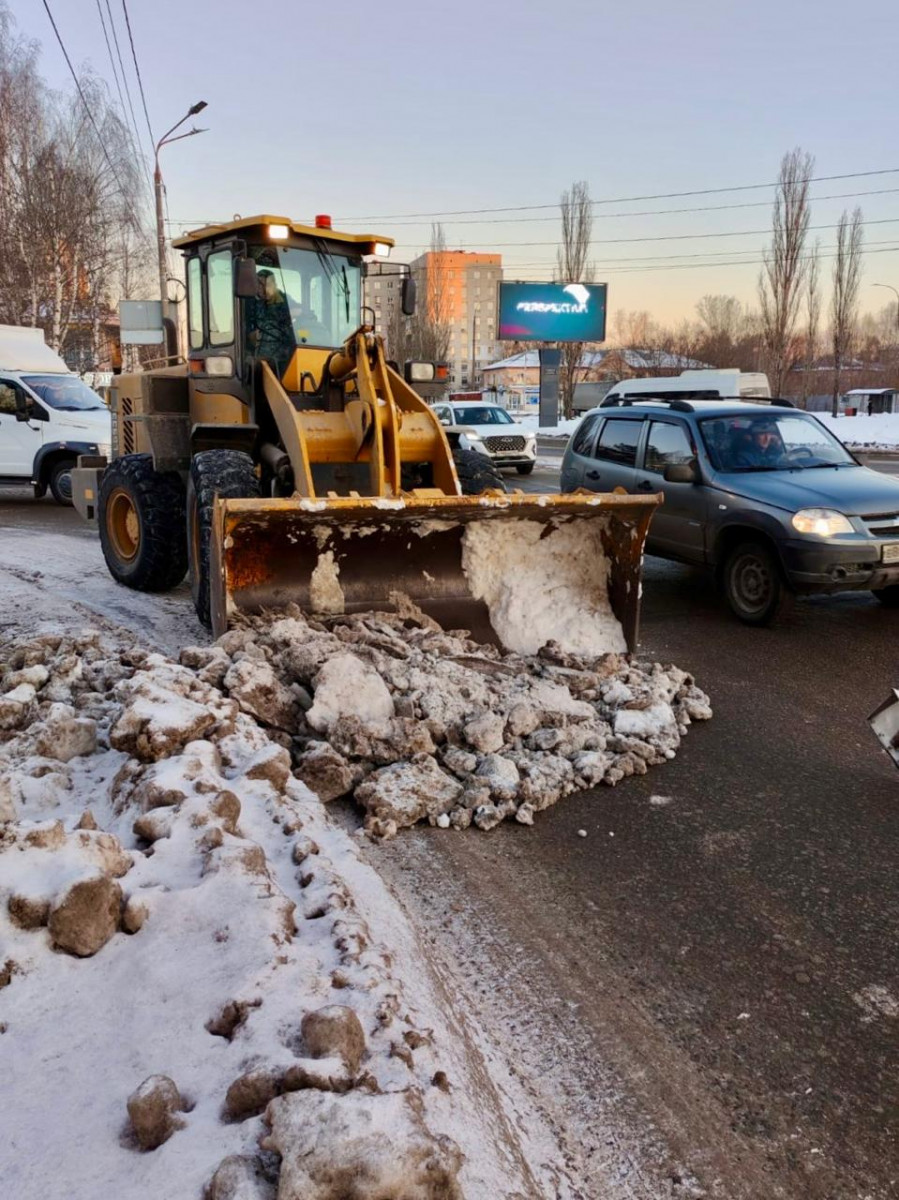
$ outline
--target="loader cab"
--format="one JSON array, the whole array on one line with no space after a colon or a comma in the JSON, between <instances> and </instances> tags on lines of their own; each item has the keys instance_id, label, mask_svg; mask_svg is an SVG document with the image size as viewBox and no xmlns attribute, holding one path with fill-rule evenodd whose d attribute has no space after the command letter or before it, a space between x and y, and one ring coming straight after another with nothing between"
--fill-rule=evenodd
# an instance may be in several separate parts
<instances>
[{"instance_id":1,"label":"loader cab","mask_svg":"<svg viewBox=\"0 0 899 1200\"><path fill-rule=\"evenodd\" d=\"M385 258L393 244L389 239L333 231L329 218L319 217L315 226L302 226L283 218L265 216L202 229L173 243L185 253L188 318L188 355L192 408L194 398L231 396L248 410L253 409L255 364L264 359L273 368L287 391L297 397L319 394L324 382L325 362L362 325L362 281L366 262Z\"/></svg>"}]
</instances>

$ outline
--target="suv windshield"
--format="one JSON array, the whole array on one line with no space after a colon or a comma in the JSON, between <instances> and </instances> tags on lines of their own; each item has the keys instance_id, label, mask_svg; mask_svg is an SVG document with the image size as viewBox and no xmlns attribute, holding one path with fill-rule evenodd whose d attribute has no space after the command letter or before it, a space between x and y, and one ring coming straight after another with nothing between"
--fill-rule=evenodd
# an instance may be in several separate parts
<instances>
[{"instance_id":1,"label":"suv windshield","mask_svg":"<svg viewBox=\"0 0 899 1200\"><path fill-rule=\"evenodd\" d=\"M497 425L514 423L512 419L504 409L496 407L474 407L454 408L453 413L456 424L478 425L486 425L493 424Z\"/></svg>"},{"instance_id":2,"label":"suv windshield","mask_svg":"<svg viewBox=\"0 0 899 1200\"><path fill-rule=\"evenodd\" d=\"M821 423L803 414L774 412L757 415L739 415L702 419L699 424L714 469L723 472L744 472L809 469L850 465L858 465L841 443Z\"/></svg>"},{"instance_id":3,"label":"suv windshield","mask_svg":"<svg viewBox=\"0 0 899 1200\"><path fill-rule=\"evenodd\" d=\"M361 325L361 259L333 253L328 247L320 252L295 247L252 247L250 252L257 265L258 298L247 304L248 337L250 349L259 356L276 360L289 359L297 345L338 348Z\"/></svg>"},{"instance_id":4,"label":"suv windshield","mask_svg":"<svg viewBox=\"0 0 899 1200\"><path fill-rule=\"evenodd\" d=\"M77 377L68 375L38 375L34 376L23 376L23 381L41 400L54 410L67 411L86 411L101 410L106 407L101 398Z\"/></svg>"}]
</instances>

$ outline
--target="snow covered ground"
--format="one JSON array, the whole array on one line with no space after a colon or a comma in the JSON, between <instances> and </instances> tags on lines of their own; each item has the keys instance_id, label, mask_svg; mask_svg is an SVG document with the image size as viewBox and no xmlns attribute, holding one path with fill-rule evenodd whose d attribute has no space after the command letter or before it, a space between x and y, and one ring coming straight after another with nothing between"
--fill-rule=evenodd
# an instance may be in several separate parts
<instances>
[{"instance_id":1,"label":"snow covered ground","mask_svg":"<svg viewBox=\"0 0 899 1200\"><path fill-rule=\"evenodd\" d=\"M355 789L373 835L388 835L412 819L489 829L507 815L524 821L577 786L622 778L671 757L691 717L708 716L706 699L681 671L624 664L614 654L586 664L558 651L518 659L406 618L338 618L309 626L300 614L231 634L214 646L192 617L186 587L161 598L129 592L112 583L89 531L37 532L22 525L0 531L0 1033L7 1085L17 1101L0 1116L0 1177L17 1200L207 1196L209 1200L330 1200L575 1197L580 1194L570 1160L522 1090L511 1086L509 1065L439 968L351 834L330 816L322 800ZM428 796L393 775L411 772L431 781Z\"/></svg>"}]
</instances>

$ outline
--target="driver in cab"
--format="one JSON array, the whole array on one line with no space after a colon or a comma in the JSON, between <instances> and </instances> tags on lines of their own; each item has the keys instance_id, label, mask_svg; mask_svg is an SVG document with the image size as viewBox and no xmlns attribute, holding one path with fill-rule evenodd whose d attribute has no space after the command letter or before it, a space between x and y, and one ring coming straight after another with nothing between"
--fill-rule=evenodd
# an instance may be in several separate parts
<instances>
[{"instance_id":1,"label":"driver in cab","mask_svg":"<svg viewBox=\"0 0 899 1200\"><path fill-rule=\"evenodd\" d=\"M249 345L256 357L267 359L280 377L288 365L296 347L296 340L287 300L284 294L278 287L272 271L263 268L257 275L258 293L252 310L249 328Z\"/></svg>"},{"instance_id":2,"label":"driver in cab","mask_svg":"<svg viewBox=\"0 0 899 1200\"><path fill-rule=\"evenodd\" d=\"M785 452L784 444L775 421L767 419L753 422L749 430L743 435L734 455L734 466L744 468L776 467L783 464Z\"/></svg>"}]
</instances>

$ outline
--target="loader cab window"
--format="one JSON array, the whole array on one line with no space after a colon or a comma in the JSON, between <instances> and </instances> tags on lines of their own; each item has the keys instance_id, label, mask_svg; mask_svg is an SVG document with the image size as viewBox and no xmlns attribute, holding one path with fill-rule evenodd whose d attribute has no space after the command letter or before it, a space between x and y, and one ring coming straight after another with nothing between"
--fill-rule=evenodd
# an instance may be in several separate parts
<instances>
[{"instance_id":1,"label":"loader cab window","mask_svg":"<svg viewBox=\"0 0 899 1200\"><path fill-rule=\"evenodd\" d=\"M231 345L234 341L234 298L232 254L230 249L210 254L207 260L207 273L209 328L209 341L212 346Z\"/></svg>"},{"instance_id":2,"label":"loader cab window","mask_svg":"<svg viewBox=\"0 0 899 1200\"><path fill-rule=\"evenodd\" d=\"M201 265L199 257L195 257L189 260L187 270L189 317L189 338L190 348L194 350L201 349L204 341L203 332L202 288Z\"/></svg>"},{"instance_id":3,"label":"loader cab window","mask_svg":"<svg viewBox=\"0 0 899 1200\"><path fill-rule=\"evenodd\" d=\"M361 259L339 254L289 247L251 248L251 255L257 263L257 275L264 280L267 272L273 283L260 285L260 296L249 316L251 335L254 329L254 322L277 328L279 342L290 340L290 349L305 345L329 349L338 348L361 325Z\"/></svg>"}]
</instances>

